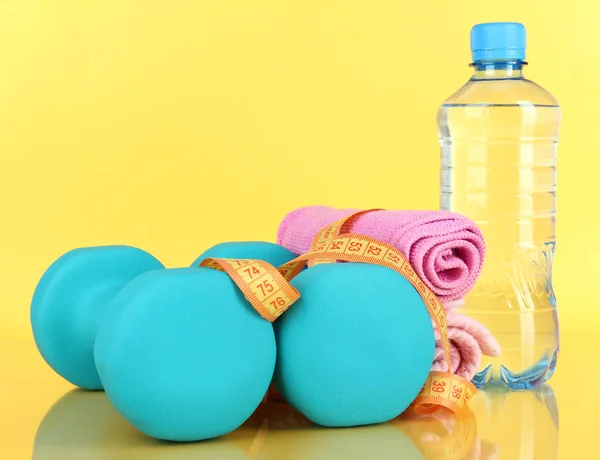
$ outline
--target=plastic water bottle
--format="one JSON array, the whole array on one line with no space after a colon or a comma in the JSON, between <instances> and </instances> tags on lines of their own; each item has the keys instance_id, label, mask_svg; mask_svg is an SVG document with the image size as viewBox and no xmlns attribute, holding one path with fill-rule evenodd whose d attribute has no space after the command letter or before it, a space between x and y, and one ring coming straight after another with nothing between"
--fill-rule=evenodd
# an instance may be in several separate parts
<instances>
[{"instance_id":1,"label":"plastic water bottle","mask_svg":"<svg viewBox=\"0 0 600 460\"><path fill-rule=\"evenodd\" d=\"M492 379L500 380L513 389L525 389L539 386L551 377L555 369L559 345L558 322L556 300L552 286L552 265L555 247L556 185L556 164L560 109L554 97L540 86L524 77L526 34L524 25L516 23L489 23L476 25L471 32L471 41L473 77L441 106L438 115L438 127L441 146L441 208L466 215L479 225L485 237L487 249L486 258L481 275L472 292L466 297L463 312L486 325L502 345L502 357L493 359L484 358L481 369L473 381L479 388Z\"/></svg>"}]
</instances>

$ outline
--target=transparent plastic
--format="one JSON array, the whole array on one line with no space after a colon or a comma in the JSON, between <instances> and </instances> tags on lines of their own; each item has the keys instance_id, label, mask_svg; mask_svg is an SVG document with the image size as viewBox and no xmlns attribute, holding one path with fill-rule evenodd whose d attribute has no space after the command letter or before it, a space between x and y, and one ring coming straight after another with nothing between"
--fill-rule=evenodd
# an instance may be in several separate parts
<instances>
[{"instance_id":1,"label":"transparent plastic","mask_svg":"<svg viewBox=\"0 0 600 460\"><path fill-rule=\"evenodd\" d=\"M556 184L557 145L560 119L560 109L554 97L538 85L523 77L524 61L474 62L474 76L439 108L438 126L441 149L441 208L466 215L478 224L484 235L487 247L486 259L480 278L472 291L466 298L462 311L486 325L498 340L503 349L501 357L492 359L485 357L480 371L472 381L480 388L491 380L500 380L513 389L537 388L554 374L559 346L558 321L555 296L552 286L552 264L555 250Z\"/></svg>"}]
</instances>

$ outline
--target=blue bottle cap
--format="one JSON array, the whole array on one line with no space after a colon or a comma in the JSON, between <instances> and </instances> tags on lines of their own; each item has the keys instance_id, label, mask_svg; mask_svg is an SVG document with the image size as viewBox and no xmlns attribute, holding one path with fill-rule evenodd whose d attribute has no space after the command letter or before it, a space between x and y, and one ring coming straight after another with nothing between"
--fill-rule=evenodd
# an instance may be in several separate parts
<instances>
[{"instance_id":1,"label":"blue bottle cap","mask_svg":"<svg viewBox=\"0 0 600 460\"><path fill-rule=\"evenodd\" d=\"M497 22L495 23L488 23L478 24L473 27L471 31L470 41L473 61L510 60L525 60L526 38L526 30L523 24L512 22Z\"/></svg>"}]
</instances>

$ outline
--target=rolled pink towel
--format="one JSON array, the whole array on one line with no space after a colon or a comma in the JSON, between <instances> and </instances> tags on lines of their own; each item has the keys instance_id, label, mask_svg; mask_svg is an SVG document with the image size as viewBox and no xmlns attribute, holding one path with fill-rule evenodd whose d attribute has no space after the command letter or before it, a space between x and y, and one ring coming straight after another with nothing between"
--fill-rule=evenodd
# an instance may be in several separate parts
<instances>
[{"instance_id":1,"label":"rolled pink towel","mask_svg":"<svg viewBox=\"0 0 600 460\"><path fill-rule=\"evenodd\" d=\"M418 275L447 307L463 298L473 287L479 275L485 256L485 243L479 228L470 220L462 215L441 211L402 211L384 210L369 212L352 219L344 229L344 232L361 233L392 245L406 256ZM316 233L324 227L357 211L356 209L338 209L322 206L311 206L295 210L286 215L279 227L277 242L297 255L307 252Z\"/></svg>"},{"instance_id":2,"label":"rolled pink towel","mask_svg":"<svg viewBox=\"0 0 600 460\"><path fill-rule=\"evenodd\" d=\"M446 316L450 346L452 368L451 372L470 380L474 377L481 365L482 355L498 357L501 351L500 346L487 328L477 321L465 315L453 310L447 310ZM436 346L432 371L448 371L440 336L434 324L434 332L436 340Z\"/></svg>"}]
</instances>

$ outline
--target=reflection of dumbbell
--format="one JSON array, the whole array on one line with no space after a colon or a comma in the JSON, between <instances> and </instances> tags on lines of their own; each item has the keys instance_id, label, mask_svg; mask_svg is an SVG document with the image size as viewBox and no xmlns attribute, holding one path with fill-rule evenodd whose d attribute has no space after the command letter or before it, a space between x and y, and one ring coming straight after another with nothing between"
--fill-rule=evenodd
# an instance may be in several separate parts
<instances>
[{"instance_id":1,"label":"reflection of dumbbell","mask_svg":"<svg viewBox=\"0 0 600 460\"><path fill-rule=\"evenodd\" d=\"M366 459L375 460L391 459L414 460L427 460L407 435L389 423L373 426L365 426L349 428L343 427L332 429L320 429L313 427L309 427L290 429L276 429L271 431L265 441L260 452L260 457L265 459L280 458L288 460L362 460ZM438 457L426 457L430 459Z\"/></svg>"},{"instance_id":2,"label":"reflection of dumbbell","mask_svg":"<svg viewBox=\"0 0 600 460\"><path fill-rule=\"evenodd\" d=\"M36 289L31 306L31 322L36 343L44 359L61 376L76 386L89 390L98 390L103 388L94 364L93 349L98 325L112 299L120 289L139 275L153 270L164 269L164 265L147 252L128 246L107 246L75 249L67 253L54 262L43 275ZM215 245L196 259L192 266L197 266L205 257L240 258L260 258L277 266L290 260L295 256L287 250L274 244L263 242L234 242Z\"/></svg>"},{"instance_id":3,"label":"reflection of dumbbell","mask_svg":"<svg viewBox=\"0 0 600 460\"><path fill-rule=\"evenodd\" d=\"M69 252L54 263L43 276L35 292L31 310L32 327L38 348L51 367L72 383L86 389L105 389L116 408L138 428L154 437L173 440L194 440L221 435L234 429L246 420L261 401L272 378L276 352L272 325L257 314L227 274L197 266L166 270L160 262L148 254L135 248L119 246L79 249ZM199 257L258 258L277 266L295 258L291 252L272 243L252 242L248 243L228 243L215 246Z\"/></svg>"},{"instance_id":4,"label":"reflection of dumbbell","mask_svg":"<svg viewBox=\"0 0 600 460\"><path fill-rule=\"evenodd\" d=\"M33 445L32 460L41 460L114 460L120 458L131 460L184 460L208 458L212 460L247 460L251 457L247 453L260 427L245 427L235 432L235 436L226 437L218 442L181 445L173 443L166 443L150 439L137 430L121 417L111 404L104 393L72 390L59 399L47 412L38 428Z\"/></svg>"}]
</instances>

